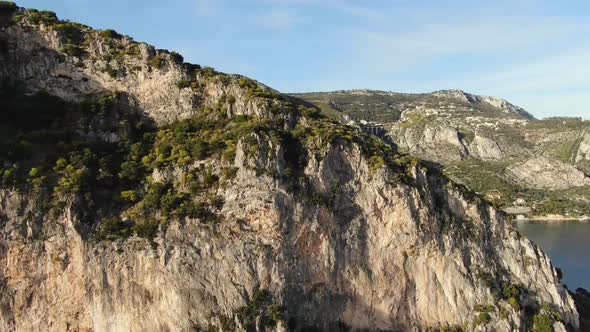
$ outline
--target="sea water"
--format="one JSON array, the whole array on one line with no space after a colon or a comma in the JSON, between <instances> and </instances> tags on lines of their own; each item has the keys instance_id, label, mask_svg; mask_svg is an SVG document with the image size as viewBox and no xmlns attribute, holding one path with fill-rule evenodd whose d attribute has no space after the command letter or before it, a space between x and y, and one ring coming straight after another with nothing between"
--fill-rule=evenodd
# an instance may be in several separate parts
<instances>
[{"instance_id":1,"label":"sea water","mask_svg":"<svg viewBox=\"0 0 590 332\"><path fill-rule=\"evenodd\" d=\"M579 287L590 290L590 223L574 222L554 222L532 221L518 221L514 223L519 232L531 240L545 252L550 258L554 266L560 268L563 273L562 283L568 286L569 290L574 290Z\"/></svg>"}]
</instances>

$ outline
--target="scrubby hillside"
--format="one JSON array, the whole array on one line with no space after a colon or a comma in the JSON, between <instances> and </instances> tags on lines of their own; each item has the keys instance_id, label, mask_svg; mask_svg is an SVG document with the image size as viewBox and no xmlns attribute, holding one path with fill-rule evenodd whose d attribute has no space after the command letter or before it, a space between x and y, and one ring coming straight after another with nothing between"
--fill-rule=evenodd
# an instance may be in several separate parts
<instances>
[{"instance_id":1,"label":"scrubby hillside","mask_svg":"<svg viewBox=\"0 0 590 332\"><path fill-rule=\"evenodd\" d=\"M322 93L294 94L323 109L323 113L344 122L354 121L358 124L362 120L382 124L388 131L389 136L401 149L421 158L440 164L448 176L487 197L489 201L503 207L511 207L517 200L530 209L532 214L540 215L557 214L574 217L590 215L590 183L589 152L590 122L575 118L553 118L537 120L521 108L499 98L477 96L457 90L439 91L427 94L404 94L376 91L357 90Z\"/></svg>"},{"instance_id":2,"label":"scrubby hillside","mask_svg":"<svg viewBox=\"0 0 590 332\"><path fill-rule=\"evenodd\" d=\"M100 31L75 23L60 20L51 12L22 9L0 1L0 65L2 128L0 211L0 329L23 331L117 331L262 330L266 331L443 329L488 331L536 328L577 329L579 321L575 306L546 255L525 238L520 236L497 210L416 159L400 154L377 138L327 118L302 101L282 95L250 79L186 63L178 54L157 49L110 30Z\"/></svg>"}]
</instances>

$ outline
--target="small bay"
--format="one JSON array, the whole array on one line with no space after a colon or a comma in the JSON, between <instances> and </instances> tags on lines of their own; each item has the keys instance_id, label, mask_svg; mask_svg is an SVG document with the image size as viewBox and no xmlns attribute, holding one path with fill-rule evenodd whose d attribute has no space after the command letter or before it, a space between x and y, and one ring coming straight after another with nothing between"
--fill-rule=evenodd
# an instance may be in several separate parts
<instances>
[{"instance_id":1,"label":"small bay","mask_svg":"<svg viewBox=\"0 0 590 332\"><path fill-rule=\"evenodd\" d=\"M533 221L519 221L514 224L519 232L531 240L543 250L551 259L554 266L563 270L563 277L562 282L571 290L581 287L590 290L590 223L574 222L555 222Z\"/></svg>"}]
</instances>

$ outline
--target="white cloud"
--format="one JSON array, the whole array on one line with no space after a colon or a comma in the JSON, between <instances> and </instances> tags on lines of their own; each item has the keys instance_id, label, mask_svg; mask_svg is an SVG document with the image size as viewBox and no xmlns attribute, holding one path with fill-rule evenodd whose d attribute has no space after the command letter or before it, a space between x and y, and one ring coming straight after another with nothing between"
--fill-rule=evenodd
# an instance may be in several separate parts
<instances>
[{"instance_id":1,"label":"white cloud","mask_svg":"<svg viewBox=\"0 0 590 332\"><path fill-rule=\"evenodd\" d=\"M526 95L516 95L511 98L511 101L526 109L538 118L557 116L575 116L590 119L590 96L586 93L567 93L565 94L556 94L544 95L540 94Z\"/></svg>"},{"instance_id":2,"label":"white cloud","mask_svg":"<svg viewBox=\"0 0 590 332\"><path fill-rule=\"evenodd\" d=\"M213 0L195 0L194 6L195 6L196 13L201 16L210 16L214 15L219 12L218 11L219 1Z\"/></svg>"},{"instance_id":3,"label":"white cloud","mask_svg":"<svg viewBox=\"0 0 590 332\"><path fill-rule=\"evenodd\" d=\"M528 19L520 17L490 17L488 18L471 18L463 20L450 22L441 21L435 22L419 22L401 29L385 32L356 32L358 42L365 45L361 49L367 63L373 67L395 69L395 67L405 68L445 56L459 55L464 56L519 53L533 48L542 46L556 39L569 38L573 35L583 35L590 32L590 24L561 19Z\"/></svg>"},{"instance_id":4,"label":"white cloud","mask_svg":"<svg viewBox=\"0 0 590 332\"><path fill-rule=\"evenodd\" d=\"M583 48L560 53L530 62L519 63L503 68L496 68L479 79L481 85L486 86L496 86L498 91L509 92L533 92L554 91L560 89L574 89L583 86L590 86L590 48Z\"/></svg>"},{"instance_id":5,"label":"white cloud","mask_svg":"<svg viewBox=\"0 0 590 332\"><path fill-rule=\"evenodd\" d=\"M292 28L296 24L302 20L296 13L290 11L282 10L278 10L272 9L268 11L263 13L257 17L257 21L260 26L272 29L276 29L283 30Z\"/></svg>"},{"instance_id":6,"label":"white cloud","mask_svg":"<svg viewBox=\"0 0 590 332\"><path fill-rule=\"evenodd\" d=\"M284 6L301 8L303 6L316 7L320 7L324 10L331 10L355 16L363 17L368 19L377 20L385 19L387 17L384 13L367 6L368 2L360 1L360 5L355 3L354 1L340 0L258 0L265 4L269 4L275 6ZM376 5L376 2L372 3Z\"/></svg>"}]
</instances>

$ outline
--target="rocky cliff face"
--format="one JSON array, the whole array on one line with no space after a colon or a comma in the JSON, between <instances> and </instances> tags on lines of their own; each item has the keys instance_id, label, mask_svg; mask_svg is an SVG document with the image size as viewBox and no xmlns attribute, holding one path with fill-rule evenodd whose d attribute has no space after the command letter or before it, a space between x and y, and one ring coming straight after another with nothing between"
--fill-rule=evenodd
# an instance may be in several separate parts
<instances>
[{"instance_id":1,"label":"rocky cliff face","mask_svg":"<svg viewBox=\"0 0 590 332\"><path fill-rule=\"evenodd\" d=\"M590 159L590 133L585 133L582 137L581 141L580 141L576 155L576 162L589 161Z\"/></svg>"},{"instance_id":2,"label":"rocky cliff face","mask_svg":"<svg viewBox=\"0 0 590 332\"><path fill-rule=\"evenodd\" d=\"M510 167L509 172L520 182L525 183L532 188L553 190L560 189L567 189L573 187L577 187L590 186L590 178L576 168L570 165L543 157L530 159L525 162Z\"/></svg>"},{"instance_id":3,"label":"rocky cliff face","mask_svg":"<svg viewBox=\"0 0 590 332\"><path fill-rule=\"evenodd\" d=\"M394 152L370 136L321 118L311 109L244 78L225 75L184 63L174 54L132 42L129 38L78 26L83 35L73 44L72 30L48 13L13 9L10 22L0 29L0 36L7 48L0 56L3 88L46 93L74 103L93 99L118 93L112 108L102 107L90 123L77 123L76 137L102 145L118 144L132 152L118 171L120 181L135 188L124 192L104 174L115 154L101 154L96 167L89 147L80 159L72 152L46 168L46 178L38 177L39 169L28 171L28 182L7 182L14 173L4 172L0 199L0 325L2 330L84 331L295 330L329 330L342 329L387 331L435 328L451 328L480 331L528 329L534 316L547 318L557 330L578 328L578 312L546 255L512 228L503 215L465 189L446 180L441 174ZM124 121L111 121L113 110L138 113L156 124L157 133L130 147L124 145ZM97 191L77 182L97 167ZM49 208L41 197L45 189L51 189ZM97 135L94 126L117 130ZM183 149L185 139L190 139L191 149ZM15 156L2 155L4 165ZM223 157L214 148L224 146ZM110 218L98 218L111 210ZM140 144L149 144L144 153Z\"/></svg>"},{"instance_id":4,"label":"rocky cliff face","mask_svg":"<svg viewBox=\"0 0 590 332\"><path fill-rule=\"evenodd\" d=\"M529 119L533 119L532 115L531 115L522 108L518 106L514 105L503 99L495 97L489 96L481 96L472 94L459 90L441 90L433 93L433 95L442 97L446 97L455 99L471 104L480 104L484 103L501 110L506 113L511 114L515 114Z\"/></svg>"},{"instance_id":5,"label":"rocky cliff face","mask_svg":"<svg viewBox=\"0 0 590 332\"><path fill-rule=\"evenodd\" d=\"M18 66L3 66L0 70L0 80L6 85L14 85L24 88L27 93L46 92L68 101L79 102L93 96L106 95L115 91L129 95L134 102L133 106L141 110L158 124L165 124L187 118L195 114L195 108L204 106L212 107L222 95L233 95L236 99L228 110L230 113L263 115L264 110L271 108L267 100L254 100L246 98L241 88L235 84L224 84L217 80L208 80L209 71L184 63L180 55L163 50L156 50L153 46L136 42L128 36L108 36L104 33L79 24L73 24L79 36L71 37L68 28L60 27L59 23L51 25L52 20L38 22L34 14L28 14L21 19L21 24L11 25L4 28L0 37L4 40L7 50L0 55L5 63L18 63ZM265 86L257 84L261 89L271 91ZM72 42L80 42L81 46L72 46Z\"/></svg>"},{"instance_id":6,"label":"rocky cliff face","mask_svg":"<svg viewBox=\"0 0 590 332\"><path fill-rule=\"evenodd\" d=\"M462 326L469 330L517 330L526 324L520 307L547 304L570 326L576 327L578 318L572 301L561 285L548 258L527 239L522 237L492 208L468 202L460 193L445 186L437 177L414 170L415 186L387 183L385 170L373 175L357 148L335 145L319 160L310 160L305 172L321 193L337 186L341 190L330 207L313 206L288 193L269 178L241 166L233 184L220 192L226 199L223 212L228 221L212 228L192 220L174 221L151 242L135 238L123 241L99 242L86 240L76 227L81 223L71 205L56 220L29 220L38 207L29 198L15 192L3 191L0 200L5 222L2 231L3 327L10 330L69 330L124 331L161 330L184 331L197 327L222 326L222 319L234 319L237 309L245 305L258 289L269 289L285 309L287 320L278 327L331 329L340 324L351 328L377 330L405 330L411 328ZM476 327L482 306L490 312L491 322ZM35 239L41 233L46 239Z\"/></svg>"}]
</instances>

